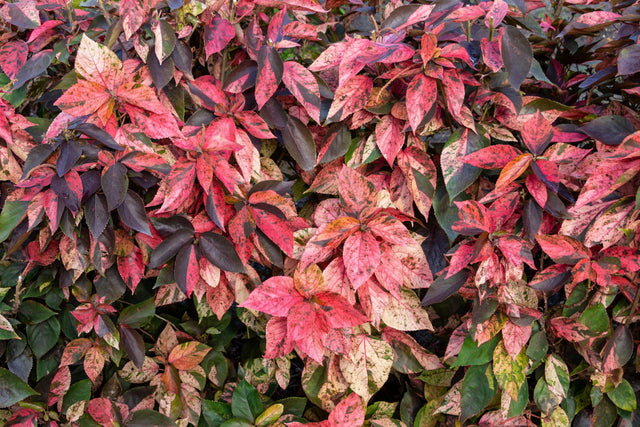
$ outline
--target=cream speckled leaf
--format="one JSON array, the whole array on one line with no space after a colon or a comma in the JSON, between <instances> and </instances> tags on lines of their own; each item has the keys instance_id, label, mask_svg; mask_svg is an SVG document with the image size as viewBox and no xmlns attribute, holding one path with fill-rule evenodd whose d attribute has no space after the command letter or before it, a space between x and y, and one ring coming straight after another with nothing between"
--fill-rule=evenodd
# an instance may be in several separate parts
<instances>
[{"instance_id":1,"label":"cream speckled leaf","mask_svg":"<svg viewBox=\"0 0 640 427\"><path fill-rule=\"evenodd\" d=\"M404 288L401 292L400 299L391 298L382 315L382 319L387 325L399 330L406 331L410 331L427 329L433 331L433 327L426 311L420 305L420 301L415 293L409 289Z\"/></svg>"},{"instance_id":2,"label":"cream speckled leaf","mask_svg":"<svg viewBox=\"0 0 640 427\"><path fill-rule=\"evenodd\" d=\"M559 397L564 398L568 392L570 380L568 368L565 363L561 359L554 355L550 355L547 360L545 366L545 379L548 385L549 391Z\"/></svg>"},{"instance_id":3,"label":"cream speckled leaf","mask_svg":"<svg viewBox=\"0 0 640 427\"><path fill-rule=\"evenodd\" d=\"M387 380L393 363L393 351L390 345L382 340L365 335L361 335L352 338L352 348L350 354L340 360L340 368L351 389L367 401L376 392L382 387Z\"/></svg>"},{"instance_id":4,"label":"cream speckled leaf","mask_svg":"<svg viewBox=\"0 0 640 427\"><path fill-rule=\"evenodd\" d=\"M525 352L521 351L515 359L512 359L502 341L494 348L493 359L493 370L496 380L501 388L516 402L518 398L518 393L526 377L526 369L528 358Z\"/></svg>"},{"instance_id":5,"label":"cream speckled leaf","mask_svg":"<svg viewBox=\"0 0 640 427\"><path fill-rule=\"evenodd\" d=\"M94 41L85 35L83 35L77 54L75 64L75 69L78 74L87 80L101 85L110 90L114 90L124 83L124 72L122 63L115 53L105 46Z\"/></svg>"}]
</instances>

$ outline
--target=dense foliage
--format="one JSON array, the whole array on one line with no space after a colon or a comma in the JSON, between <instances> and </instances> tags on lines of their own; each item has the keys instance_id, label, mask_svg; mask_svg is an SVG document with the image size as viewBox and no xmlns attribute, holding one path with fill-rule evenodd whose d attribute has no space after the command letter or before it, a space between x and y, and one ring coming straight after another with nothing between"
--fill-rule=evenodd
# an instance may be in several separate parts
<instances>
[{"instance_id":1,"label":"dense foliage","mask_svg":"<svg viewBox=\"0 0 640 427\"><path fill-rule=\"evenodd\" d=\"M425 427L439 425L632 425L638 422L639 365L640 177L640 7L632 1L554 0L547 1L201 0L3 0L0 4L0 186L0 244L0 419L8 425L223 426Z\"/></svg>"}]
</instances>

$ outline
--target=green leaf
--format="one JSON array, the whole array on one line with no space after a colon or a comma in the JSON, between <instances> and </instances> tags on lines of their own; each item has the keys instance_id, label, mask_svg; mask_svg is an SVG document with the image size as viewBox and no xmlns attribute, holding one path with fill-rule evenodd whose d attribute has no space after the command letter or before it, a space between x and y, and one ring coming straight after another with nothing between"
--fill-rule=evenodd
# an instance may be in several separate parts
<instances>
[{"instance_id":1,"label":"green leaf","mask_svg":"<svg viewBox=\"0 0 640 427\"><path fill-rule=\"evenodd\" d=\"M528 347L526 351L527 356L534 361L539 361L547 354L548 348L548 343L546 335L543 331L539 331L531 336L530 342Z\"/></svg>"},{"instance_id":2,"label":"green leaf","mask_svg":"<svg viewBox=\"0 0 640 427\"><path fill-rule=\"evenodd\" d=\"M231 408L234 417L242 418L253 422L263 409L262 401L260 400L260 396L258 392L254 387L244 380L242 380L235 389L232 398Z\"/></svg>"},{"instance_id":3,"label":"green leaf","mask_svg":"<svg viewBox=\"0 0 640 427\"><path fill-rule=\"evenodd\" d=\"M170 418L156 411L147 409L135 411L127 424L125 425L128 427L174 427L178 425Z\"/></svg>"},{"instance_id":4,"label":"green leaf","mask_svg":"<svg viewBox=\"0 0 640 427\"><path fill-rule=\"evenodd\" d=\"M252 427L255 425L250 422L240 418L233 418L232 419L225 421L222 425L221 423L220 427Z\"/></svg>"},{"instance_id":5,"label":"green leaf","mask_svg":"<svg viewBox=\"0 0 640 427\"><path fill-rule=\"evenodd\" d=\"M88 401L91 397L91 379L84 379L79 381L72 383L64 397L63 401L62 412L65 413L70 406L77 402L82 401Z\"/></svg>"},{"instance_id":6,"label":"green leaf","mask_svg":"<svg viewBox=\"0 0 640 427\"><path fill-rule=\"evenodd\" d=\"M507 415L509 417L514 417L522 414L526 408L529 402L529 386L527 381L525 380L522 384L518 393L518 399L511 401Z\"/></svg>"},{"instance_id":7,"label":"green leaf","mask_svg":"<svg viewBox=\"0 0 640 427\"><path fill-rule=\"evenodd\" d=\"M27 397L38 393L30 387L17 376L4 368L0 368L0 408L7 408L21 401Z\"/></svg>"},{"instance_id":8,"label":"green leaf","mask_svg":"<svg viewBox=\"0 0 640 427\"><path fill-rule=\"evenodd\" d=\"M42 304L33 300L23 300L18 309L20 314L24 317L24 322L28 324L36 324L42 322L57 314Z\"/></svg>"},{"instance_id":9,"label":"green leaf","mask_svg":"<svg viewBox=\"0 0 640 427\"><path fill-rule=\"evenodd\" d=\"M0 243L7 239L18 224L25 218L29 202L25 201L6 201L0 215Z\"/></svg>"},{"instance_id":10,"label":"green leaf","mask_svg":"<svg viewBox=\"0 0 640 427\"><path fill-rule=\"evenodd\" d=\"M129 306L122 310L118 318L118 323L123 323L128 325L133 328L139 328L143 326L151 320L155 314L155 307L154 298L150 298L140 303L130 306Z\"/></svg>"},{"instance_id":11,"label":"green leaf","mask_svg":"<svg viewBox=\"0 0 640 427\"><path fill-rule=\"evenodd\" d=\"M450 200L455 199L458 195L466 190L480 176L482 169L469 164L463 163L460 158L487 146L488 142L486 139L470 131L463 132L459 129L453 133L446 143L442 151L440 162L445 184Z\"/></svg>"},{"instance_id":12,"label":"green leaf","mask_svg":"<svg viewBox=\"0 0 640 427\"><path fill-rule=\"evenodd\" d=\"M36 358L40 359L50 350L54 347L58 340L61 329L57 318L53 317L34 325L27 325L27 334L30 346Z\"/></svg>"},{"instance_id":13,"label":"green leaf","mask_svg":"<svg viewBox=\"0 0 640 427\"><path fill-rule=\"evenodd\" d=\"M503 342L501 340L494 350L493 357L493 372L497 382L500 386L513 400L518 401L520 390L526 379L526 370L528 359L525 353L522 351L517 355L514 361L507 351Z\"/></svg>"},{"instance_id":14,"label":"green leaf","mask_svg":"<svg viewBox=\"0 0 640 427\"><path fill-rule=\"evenodd\" d=\"M607 394L611 401L619 408L625 411L632 412L636 410L637 406L637 400L635 394L631 385L627 380L623 379L621 383L612 391Z\"/></svg>"},{"instance_id":15,"label":"green leaf","mask_svg":"<svg viewBox=\"0 0 640 427\"><path fill-rule=\"evenodd\" d=\"M493 398L496 392L496 384L489 364L473 366L468 368L462 383L460 406L461 408L461 419L466 420L472 416L477 414L485 408Z\"/></svg>"},{"instance_id":16,"label":"green leaf","mask_svg":"<svg viewBox=\"0 0 640 427\"><path fill-rule=\"evenodd\" d=\"M534 390L534 400L535 402L544 414L548 414L556 407L560 404L561 398L555 394L550 392L548 385L544 378L540 377L536 386Z\"/></svg>"},{"instance_id":17,"label":"green leaf","mask_svg":"<svg viewBox=\"0 0 640 427\"><path fill-rule=\"evenodd\" d=\"M493 353L501 337L497 335L489 341L477 346L476 342L469 336L466 337L464 341L460 352L457 359L451 367L475 365L483 365L489 362L493 359Z\"/></svg>"},{"instance_id":18,"label":"green leaf","mask_svg":"<svg viewBox=\"0 0 640 427\"><path fill-rule=\"evenodd\" d=\"M564 361L555 355L551 354L548 358L545 364L545 378L549 391L557 396L561 399L567 396L570 384L570 378L568 369Z\"/></svg>"},{"instance_id":19,"label":"green leaf","mask_svg":"<svg viewBox=\"0 0 640 427\"><path fill-rule=\"evenodd\" d=\"M603 304L599 303L594 305L587 307L580 316L579 321L593 331L598 333L607 332L610 326L610 321L606 309Z\"/></svg>"},{"instance_id":20,"label":"green leaf","mask_svg":"<svg viewBox=\"0 0 640 427\"><path fill-rule=\"evenodd\" d=\"M202 415L204 419L209 427L218 427L227 420L233 416L232 413L231 406L227 403L215 401L203 400L202 403Z\"/></svg>"},{"instance_id":21,"label":"green leaf","mask_svg":"<svg viewBox=\"0 0 640 427\"><path fill-rule=\"evenodd\" d=\"M570 425L570 421L566 413L562 408L558 407L553 412L550 417L546 418L541 421L541 427L562 427Z\"/></svg>"}]
</instances>

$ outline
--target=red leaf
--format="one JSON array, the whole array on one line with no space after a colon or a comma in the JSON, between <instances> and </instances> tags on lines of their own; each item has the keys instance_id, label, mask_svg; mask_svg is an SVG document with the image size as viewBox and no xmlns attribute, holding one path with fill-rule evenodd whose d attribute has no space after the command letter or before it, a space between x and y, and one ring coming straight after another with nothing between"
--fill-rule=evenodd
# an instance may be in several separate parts
<instances>
[{"instance_id":1,"label":"red leaf","mask_svg":"<svg viewBox=\"0 0 640 427\"><path fill-rule=\"evenodd\" d=\"M342 86L350 79L363 69L366 65L381 61L385 57L390 53L391 49L385 47L368 39L351 39L346 42L348 47L342 56L339 66L339 80L338 87Z\"/></svg>"},{"instance_id":2,"label":"red leaf","mask_svg":"<svg viewBox=\"0 0 640 427\"><path fill-rule=\"evenodd\" d=\"M294 273L294 285L297 291L306 298L310 299L316 294L325 291L325 287L323 274L319 267L315 264L312 264L304 268L299 264Z\"/></svg>"},{"instance_id":3,"label":"red leaf","mask_svg":"<svg viewBox=\"0 0 640 427\"><path fill-rule=\"evenodd\" d=\"M320 122L320 102L321 104L319 85L313 74L306 68L302 65L294 61L288 61L284 63L283 82L299 103L303 106L310 116L318 123Z\"/></svg>"},{"instance_id":4,"label":"red leaf","mask_svg":"<svg viewBox=\"0 0 640 427\"><path fill-rule=\"evenodd\" d=\"M504 167L496 183L495 190L499 192L504 190L527 170L532 160L532 156L528 153L524 153L512 160L506 165Z\"/></svg>"},{"instance_id":5,"label":"red leaf","mask_svg":"<svg viewBox=\"0 0 640 427\"><path fill-rule=\"evenodd\" d=\"M52 406L61 401L68 390L70 386L71 382L71 375L69 367L65 365L59 368L51 381L51 385L49 387L49 393L47 399L47 405Z\"/></svg>"},{"instance_id":6,"label":"red leaf","mask_svg":"<svg viewBox=\"0 0 640 427\"><path fill-rule=\"evenodd\" d=\"M328 325L333 328L347 328L359 325L366 322L367 318L353 307L345 298L340 295L333 293L321 293L323 294L318 294L314 300L325 313Z\"/></svg>"},{"instance_id":7,"label":"red leaf","mask_svg":"<svg viewBox=\"0 0 640 427\"><path fill-rule=\"evenodd\" d=\"M72 116L77 117L85 115L90 115L97 112L99 118L106 123L113 113L114 106L114 102L110 93L100 84L83 80L79 80L78 82L67 90L53 103L66 113Z\"/></svg>"},{"instance_id":8,"label":"red leaf","mask_svg":"<svg viewBox=\"0 0 640 427\"><path fill-rule=\"evenodd\" d=\"M258 73L256 78L255 99L260 110L276 91L283 77L284 67L282 60L274 47L266 45L263 45L260 49L257 56L258 68Z\"/></svg>"},{"instance_id":9,"label":"red leaf","mask_svg":"<svg viewBox=\"0 0 640 427\"><path fill-rule=\"evenodd\" d=\"M546 205L547 197L548 197L546 185L537 178L535 174L528 174L525 180L525 184L529 192L533 197L539 206L543 207Z\"/></svg>"},{"instance_id":10,"label":"red leaf","mask_svg":"<svg viewBox=\"0 0 640 427\"><path fill-rule=\"evenodd\" d=\"M167 192L163 204L158 212L159 213L169 212L178 210L189 197L194 185L196 170L194 162L184 159L179 159L173 166L171 171L166 180L167 184Z\"/></svg>"},{"instance_id":11,"label":"red leaf","mask_svg":"<svg viewBox=\"0 0 640 427\"><path fill-rule=\"evenodd\" d=\"M380 263L381 254L379 244L370 232L357 232L346 239L343 248L343 258L347 275L354 289L356 289L368 280L378 267Z\"/></svg>"},{"instance_id":12,"label":"red leaf","mask_svg":"<svg viewBox=\"0 0 640 427\"><path fill-rule=\"evenodd\" d=\"M122 24L126 39L129 39L140 27L146 19L146 1L134 0L122 0L120 3L120 15L122 19Z\"/></svg>"},{"instance_id":13,"label":"red leaf","mask_svg":"<svg viewBox=\"0 0 640 427\"><path fill-rule=\"evenodd\" d=\"M528 241L512 235L505 235L494 240L494 244L499 248L505 257L513 264L519 266L523 263L525 263L535 270L536 269L531 250L531 245Z\"/></svg>"},{"instance_id":14,"label":"red leaf","mask_svg":"<svg viewBox=\"0 0 640 427\"><path fill-rule=\"evenodd\" d=\"M428 220L436 185L437 175L437 170L431 158L424 152L414 147L410 147L397 154L398 166L401 170L407 181L408 188L420 213Z\"/></svg>"},{"instance_id":15,"label":"red leaf","mask_svg":"<svg viewBox=\"0 0 640 427\"><path fill-rule=\"evenodd\" d=\"M571 275L569 271L569 266L561 264L553 264L545 269L536 273L532 280L527 284L531 287L537 290L548 292L554 292L558 289L568 280Z\"/></svg>"},{"instance_id":16,"label":"red leaf","mask_svg":"<svg viewBox=\"0 0 640 427\"><path fill-rule=\"evenodd\" d=\"M361 109L366 105L373 88L373 81L368 77L360 75L353 77L343 85L337 89L327 117L335 121L342 121L355 112Z\"/></svg>"},{"instance_id":17,"label":"red leaf","mask_svg":"<svg viewBox=\"0 0 640 427\"><path fill-rule=\"evenodd\" d=\"M168 357L167 362L179 370L189 370L195 368L204 358L209 352L211 348L204 344L197 341L190 341L185 343L180 344L172 349Z\"/></svg>"},{"instance_id":18,"label":"red leaf","mask_svg":"<svg viewBox=\"0 0 640 427\"><path fill-rule=\"evenodd\" d=\"M343 166L342 170L340 171L338 183L340 197L345 206L345 208L354 213L366 213L366 211L374 208L377 198L374 184L358 172L352 169L347 166Z\"/></svg>"},{"instance_id":19,"label":"red leaf","mask_svg":"<svg viewBox=\"0 0 640 427\"><path fill-rule=\"evenodd\" d=\"M465 97L465 88L464 84L461 80L457 70L446 70L444 75L443 86L447 102L447 105L454 115L458 115L460 113Z\"/></svg>"},{"instance_id":20,"label":"red leaf","mask_svg":"<svg viewBox=\"0 0 640 427\"><path fill-rule=\"evenodd\" d=\"M366 225L374 235L386 241L395 245L404 246L414 245L416 242L414 241L405 225L397 219L389 215L377 215L374 219L370 220Z\"/></svg>"},{"instance_id":21,"label":"red leaf","mask_svg":"<svg viewBox=\"0 0 640 427\"><path fill-rule=\"evenodd\" d=\"M579 342L584 341L594 336L594 332L591 331L589 327L570 318L564 317L555 317L550 320L550 323L556 335L571 342Z\"/></svg>"},{"instance_id":22,"label":"red leaf","mask_svg":"<svg viewBox=\"0 0 640 427\"><path fill-rule=\"evenodd\" d=\"M176 256L174 267L174 274L176 283L182 292L189 298L200 277L199 270L199 264L198 259L199 255L196 246L193 244L187 244L180 249Z\"/></svg>"},{"instance_id":23,"label":"red leaf","mask_svg":"<svg viewBox=\"0 0 640 427\"><path fill-rule=\"evenodd\" d=\"M503 342L507 351L513 360L515 360L517 356L529 340L532 330L531 325L521 326L515 324L508 320L504 325L502 329Z\"/></svg>"},{"instance_id":24,"label":"red leaf","mask_svg":"<svg viewBox=\"0 0 640 427\"><path fill-rule=\"evenodd\" d=\"M132 104L124 104L123 108L129 116L133 124L148 137L156 139L182 137L175 117L170 113L156 114L142 108L137 107Z\"/></svg>"},{"instance_id":25,"label":"red leaf","mask_svg":"<svg viewBox=\"0 0 640 427\"><path fill-rule=\"evenodd\" d=\"M553 162L543 159L535 159L531 164L531 168L538 179L546 185L549 189L555 193L557 193L559 188L559 175L558 166Z\"/></svg>"},{"instance_id":26,"label":"red leaf","mask_svg":"<svg viewBox=\"0 0 640 427\"><path fill-rule=\"evenodd\" d=\"M86 408L87 413L98 423L103 426L115 425L117 424L116 411L111 400L104 398L94 398L89 401Z\"/></svg>"},{"instance_id":27,"label":"red leaf","mask_svg":"<svg viewBox=\"0 0 640 427\"><path fill-rule=\"evenodd\" d=\"M421 123L425 116L431 109L435 103L437 98L437 85L436 80L426 76L422 73L418 73L412 80L407 88L406 97L408 120L414 133Z\"/></svg>"},{"instance_id":28,"label":"red leaf","mask_svg":"<svg viewBox=\"0 0 640 427\"><path fill-rule=\"evenodd\" d=\"M470 264L474 257L473 253L474 251L474 245L470 244L460 245L457 249L453 254L451 259L449 263L449 267L447 271L446 279L454 275L459 272L465 268Z\"/></svg>"},{"instance_id":29,"label":"red leaf","mask_svg":"<svg viewBox=\"0 0 640 427\"><path fill-rule=\"evenodd\" d=\"M531 152L536 156L541 155L547 147L550 142L553 135L553 128L550 122L538 111L533 119L527 120L522 127L521 134L524 142Z\"/></svg>"},{"instance_id":30,"label":"red leaf","mask_svg":"<svg viewBox=\"0 0 640 427\"><path fill-rule=\"evenodd\" d=\"M344 216L336 219L329 223L323 225L319 228L317 233L309 240L302 255L301 262L303 266L323 261L328 258L333 251L348 237L360 227L360 221L355 218Z\"/></svg>"},{"instance_id":31,"label":"red leaf","mask_svg":"<svg viewBox=\"0 0 640 427\"><path fill-rule=\"evenodd\" d=\"M256 224L264 234L287 254L287 255L292 256L293 252L293 230L289 221L265 210L252 207L251 212Z\"/></svg>"},{"instance_id":32,"label":"red leaf","mask_svg":"<svg viewBox=\"0 0 640 427\"><path fill-rule=\"evenodd\" d=\"M85 356L83 366L86 374L92 382L92 383L96 383L97 378L101 374L105 364L105 359L104 350L99 347L95 345L89 348Z\"/></svg>"},{"instance_id":33,"label":"red leaf","mask_svg":"<svg viewBox=\"0 0 640 427\"><path fill-rule=\"evenodd\" d=\"M503 168L512 160L522 154L521 151L514 147L509 145L498 144L489 146L464 156L461 160L465 163L486 169L499 169Z\"/></svg>"},{"instance_id":34,"label":"red leaf","mask_svg":"<svg viewBox=\"0 0 640 427\"><path fill-rule=\"evenodd\" d=\"M483 59L484 63L494 72L498 72L504 65L501 54L500 47L500 43L499 39L495 39L490 42L485 38L481 39L481 44Z\"/></svg>"},{"instance_id":35,"label":"red leaf","mask_svg":"<svg viewBox=\"0 0 640 427\"><path fill-rule=\"evenodd\" d=\"M290 38L299 39L304 39L308 40L317 41L318 28L313 24L295 21L296 22L290 22L285 25L283 29L284 35Z\"/></svg>"},{"instance_id":36,"label":"red leaf","mask_svg":"<svg viewBox=\"0 0 640 427\"><path fill-rule=\"evenodd\" d=\"M327 324L325 316L315 304L307 302L302 302L292 307L287 316L287 335L289 340L297 345L301 352L307 355L320 364L322 364L325 347L324 341L330 330Z\"/></svg>"},{"instance_id":37,"label":"red leaf","mask_svg":"<svg viewBox=\"0 0 640 427\"><path fill-rule=\"evenodd\" d=\"M211 55L220 51L225 48L230 41L235 37L235 28L229 21L215 14L213 18L205 25L204 30L205 52L207 58Z\"/></svg>"},{"instance_id":38,"label":"red leaf","mask_svg":"<svg viewBox=\"0 0 640 427\"><path fill-rule=\"evenodd\" d=\"M99 84L108 90L114 91L121 86L124 82L125 77L123 65L117 55L107 47L94 41L85 34L83 34L80 45L77 52L75 63L75 71L82 77L88 81Z\"/></svg>"},{"instance_id":39,"label":"red leaf","mask_svg":"<svg viewBox=\"0 0 640 427\"><path fill-rule=\"evenodd\" d=\"M293 346L287 337L287 317L272 317L268 322L266 328L266 349L264 357L271 359L285 356L293 350Z\"/></svg>"},{"instance_id":40,"label":"red leaf","mask_svg":"<svg viewBox=\"0 0 640 427\"><path fill-rule=\"evenodd\" d=\"M228 225L229 235L235 244L239 255L243 263L246 263L251 255L253 247L250 241L248 240L250 236L255 230L255 223L248 207L245 206L230 220Z\"/></svg>"},{"instance_id":41,"label":"red leaf","mask_svg":"<svg viewBox=\"0 0 640 427\"><path fill-rule=\"evenodd\" d=\"M264 139L271 139L276 138L270 130L266 122L256 113L252 111L242 111L234 114L234 116L247 131L252 135L257 138Z\"/></svg>"},{"instance_id":42,"label":"red leaf","mask_svg":"<svg viewBox=\"0 0 640 427\"><path fill-rule=\"evenodd\" d=\"M79 361L84 356L88 349L92 346L92 342L86 338L78 338L68 343L65 348L62 355L60 362L60 366L64 366L71 365Z\"/></svg>"},{"instance_id":43,"label":"red leaf","mask_svg":"<svg viewBox=\"0 0 640 427\"><path fill-rule=\"evenodd\" d=\"M398 32L412 25L425 21L429 17L435 6L436 5L418 5L412 4L405 7L403 6L398 7L395 11L398 16L395 18L402 17L399 25L391 25L394 31ZM393 23L393 12L387 19ZM406 14L408 10L410 13Z\"/></svg>"},{"instance_id":44,"label":"red leaf","mask_svg":"<svg viewBox=\"0 0 640 427\"><path fill-rule=\"evenodd\" d=\"M590 174L586 182L583 186L579 196L573 208L577 209L602 198L610 194L630 180L640 171L640 161L609 160L603 162L596 171Z\"/></svg>"},{"instance_id":45,"label":"red leaf","mask_svg":"<svg viewBox=\"0 0 640 427\"><path fill-rule=\"evenodd\" d=\"M345 399L340 402L331 412L328 419L330 427L354 427L363 425L365 416L364 406L361 398L356 393L352 393ZM427 6L431 9L434 6Z\"/></svg>"},{"instance_id":46,"label":"red leaf","mask_svg":"<svg viewBox=\"0 0 640 427\"><path fill-rule=\"evenodd\" d=\"M223 275L221 278L219 285L215 288L208 288L206 294L207 302L214 313L215 313L220 321L224 315L231 307L235 300L235 296L233 291L229 286Z\"/></svg>"},{"instance_id":47,"label":"red leaf","mask_svg":"<svg viewBox=\"0 0 640 427\"><path fill-rule=\"evenodd\" d=\"M27 60L28 52L28 45L22 40L12 40L14 41L5 42L0 48L0 66L5 74L11 79L14 79L17 73L22 67Z\"/></svg>"},{"instance_id":48,"label":"red leaf","mask_svg":"<svg viewBox=\"0 0 640 427\"><path fill-rule=\"evenodd\" d=\"M396 156L401 149L404 143L404 136L402 132L403 124L397 119L389 115L385 115L376 126L376 143L384 157L386 159L390 166L393 166Z\"/></svg>"},{"instance_id":49,"label":"red leaf","mask_svg":"<svg viewBox=\"0 0 640 427\"><path fill-rule=\"evenodd\" d=\"M239 306L259 311L275 316L286 317L293 306L303 301L303 296L295 289L294 279L283 276L274 276L265 281L249 295L249 297Z\"/></svg>"},{"instance_id":50,"label":"red leaf","mask_svg":"<svg viewBox=\"0 0 640 427\"><path fill-rule=\"evenodd\" d=\"M138 247L134 247L134 250L130 252L123 257L118 257L117 264L118 270L122 278L133 294L137 286L144 276L145 270L145 265L141 251Z\"/></svg>"},{"instance_id":51,"label":"red leaf","mask_svg":"<svg viewBox=\"0 0 640 427\"><path fill-rule=\"evenodd\" d=\"M453 230L463 235L475 235L483 232L488 232L490 233L494 231L494 226L491 214L485 206L473 200L468 201L454 202L458 208L459 220L452 225Z\"/></svg>"},{"instance_id":52,"label":"red leaf","mask_svg":"<svg viewBox=\"0 0 640 427\"><path fill-rule=\"evenodd\" d=\"M263 6L270 7L278 8L285 7L290 10L299 10L309 12L325 13L327 12L318 1L314 0L255 0L255 4Z\"/></svg>"},{"instance_id":53,"label":"red leaf","mask_svg":"<svg viewBox=\"0 0 640 427\"><path fill-rule=\"evenodd\" d=\"M536 235L535 238L540 245L543 251L555 262L559 264L567 264L574 265L581 260L590 258L590 254L587 248L579 241L570 237L559 235L550 236L544 235Z\"/></svg>"}]
</instances>

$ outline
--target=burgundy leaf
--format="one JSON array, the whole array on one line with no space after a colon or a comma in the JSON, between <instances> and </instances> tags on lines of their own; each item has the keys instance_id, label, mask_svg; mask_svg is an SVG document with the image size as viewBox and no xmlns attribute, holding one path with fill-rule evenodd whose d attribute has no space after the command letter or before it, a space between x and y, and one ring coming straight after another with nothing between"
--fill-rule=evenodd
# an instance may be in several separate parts
<instances>
[{"instance_id":1,"label":"burgundy leaf","mask_svg":"<svg viewBox=\"0 0 640 427\"><path fill-rule=\"evenodd\" d=\"M0 48L0 67L5 74L12 80L25 63L28 55L28 45L22 40L11 40L13 41L5 42Z\"/></svg>"},{"instance_id":2,"label":"burgundy leaf","mask_svg":"<svg viewBox=\"0 0 640 427\"><path fill-rule=\"evenodd\" d=\"M109 211L112 211L122 204L126 196L129 183L129 179L127 173L127 169L121 162L116 162L103 170L101 180L101 186L106 199Z\"/></svg>"},{"instance_id":3,"label":"burgundy leaf","mask_svg":"<svg viewBox=\"0 0 640 427\"><path fill-rule=\"evenodd\" d=\"M522 154L521 151L514 147L509 145L497 144L486 147L465 156L461 159L464 163L470 164L474 166L486 169L502 169L512 160Z\"/></svg>"},{"instance_id":4,"label":"burgundy leaf","mask_svg":"<svg viewBox=\"0 0 640 427\"><path fill-rule=\"evenodd\" d=\"M128 190L122 204L117 208L119 216L123 224L134 230L151 236L151 232L149 226L143 200L138 194L130 190Z\"/></svg>"},{"instance_id":5,"label":"burgundy leaf","mask_svg":"<svg viewBox=\"0 0 640 427\"><path fill-rule=\"evenodd\" d=\"M215 14L213 18L205 25L204 29L205 51L206 57L218 52L225 48L232 39L235 38L235 28L229 21Z\"/></svg>"},{"instance_id":6,"label":"burgundy leaf","mask_svg":"<svg viewBox=\"0 0 640 427\"><path fill-rule=\"evenodd\" d=\"M153 269L161 267L166 262L177 254L179 250L189 242L192 241L194 236L192 231L182 229L177 231L162 241L153 251L149 259L149 268Z\"/></svg>"},{"instance_id":7,"label":"burgundy leaf","mask_svg":"<svg viewBox=\"0 0 640 427\"><path fill-rule=\"evenodd\" d=\"M223 236L212 232L202 233L199 239L199 246L202 254L207 260L220 269L231 272L244 273L245 270L244 266L232 244Z\"/></svg>"},{"instance_id":8,"label":"burgundy leaf","mask_svg":"<svg viewBox=\"0 0 640 427\"><path fill-rule=\"evenodd\" d=\"M436 80L426 76L422 73L418 73L412 80L407 88L406 97L408 119L414 133L420 125L426 115L431 109L435 103L437 98L437 87Z\"/></svg>"},{"instance_id":9,"label":"burgundy leaf","mask_svg":"<svg viewBox=\"0 0 640 427\"><path fill-rule=\"evenodd\" d=\"M174 276L179 289L189 298L200 277L199 270L199 261L198 263L199 253L197 247L193 244L185 244L177 253L174 266Z\"/></svg>"},{"instance_id":10,"label":"burgundy leaf","mask_svg":"<svg viewBox=\"0 0 640 427\"><path fill-rule=\"evenodd\" d=\"M284 63L284 70L282 79L285 85L298 101L305 109L312 118L318 123L320 123L320 106L321 102L319 85L313 74L305 66L293 61L288 61Z\"/></svg>"},{"instance_id":11,"label":"burgundy leaf","mask_svg":"<svg viewBox=\"0 0 640 427\"><path fill-rule=\"evenodd\" d=\"M255 96L258 107L260 110L276 91L283 77L284 67L282 60L274 47L265 45L259 49L257 58L258 68L256 80L256 87Z\"/></svg>"}]
</instances>

